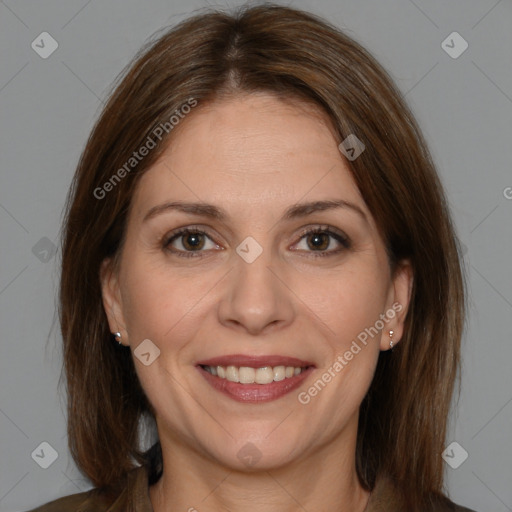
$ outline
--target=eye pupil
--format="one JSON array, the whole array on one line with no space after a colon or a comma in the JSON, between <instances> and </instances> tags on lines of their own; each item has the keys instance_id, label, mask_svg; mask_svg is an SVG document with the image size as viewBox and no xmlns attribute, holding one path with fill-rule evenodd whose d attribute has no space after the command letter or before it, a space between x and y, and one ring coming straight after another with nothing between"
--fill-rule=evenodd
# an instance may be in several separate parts
<instances>
[{"instance_id":1,"label":"eye pupil","mask_svg":"<svg viewBox=\"0 0 512 512\"><path fill-rule=\"evenodd\" d=\"M315 233L309 236L308 244L310 248L319 249L326 249L329 245L329 237L327 234L323 233Z\"/></svg>"},{"instance_id":2,"label":"eye pupil","mask_svg":"<svg viewBox=\"0 0 512 512\"><path fill-rule=\"evenodd\" d=\"M204 238L202 234L198 233L190 233L183 236L183 246L187 249L201 249L204 245Z\"/></svg>"}]
</instances>

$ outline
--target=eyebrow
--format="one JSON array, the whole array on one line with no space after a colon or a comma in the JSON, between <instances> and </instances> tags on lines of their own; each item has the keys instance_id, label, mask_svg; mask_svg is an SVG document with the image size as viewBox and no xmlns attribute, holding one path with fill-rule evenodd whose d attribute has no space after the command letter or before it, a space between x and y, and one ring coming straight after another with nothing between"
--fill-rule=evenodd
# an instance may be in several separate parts
<instances>
[{"instance_id":1,"label":"eyebrow","mask_svg":"<svg viewBox=\"0 0 512 512\"><path fill-rule=\"evenodd\" d=\"M150 209L143 218L143 222L169 211L179 211L186 213L211 218L223 222L227 221L228 215L223 209L211 204L200 202L194 202L172 201L155 206ZM292 205L284 213L281 219L287 221L305 217L319 211L324 211L342 208L350 209L358 214L364 221L368 223L367 217L363 210L356 204L340 199L334 200L322 200Z\"/></svg>"}]
</instances>

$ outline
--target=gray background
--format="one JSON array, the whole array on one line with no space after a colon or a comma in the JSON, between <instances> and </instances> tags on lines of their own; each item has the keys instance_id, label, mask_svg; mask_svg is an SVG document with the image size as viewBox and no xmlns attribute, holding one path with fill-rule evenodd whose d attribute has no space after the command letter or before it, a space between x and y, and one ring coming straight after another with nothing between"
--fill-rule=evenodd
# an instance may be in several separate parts
<instances>
[{"instance_id":1,"label":"gray background","mask_svg":"<svg viewBox=\"0 0 512 512\"><path fill-rule=\"evenodd\" d=\"M1 164L0 209L1 243L0 300L2 342L0 401L0 512L25 510L60 496L91 488L72 462L67 451L64 387L58 387L61 361L60 335L55 317L59 254L54 254L65 196L81 151L111 82L144 42L157 29L178 22L198 8L208 5L205 1L19 1L0 1L0 145ZM456 470L447 465L447 487L453 500L482 512L512 511L512 422L511 341L512 291L511 252L512 230L512 2L508 0L328 0L291 1L291 5L323 15L369 49L390 72L407 98L424 132L445 185L460 238L464 244L470 295L469 320L464 342L461 398L454 406L448 443L456 440L470 455ZM468 49L457 58L450 57L440 44L455 30L469 43ZM46 30L60 45L52 55L43 60L30 46ZM51 451L43 445L45 456L37 459L41 442L48 442L59 455L46 470L39 466ZM459 459L462 452L458 448L450 454ZM235 2L214 4L218 6L239 5ZM457 51L459 43L448 42Z\"/></svg>"}]
</instances>

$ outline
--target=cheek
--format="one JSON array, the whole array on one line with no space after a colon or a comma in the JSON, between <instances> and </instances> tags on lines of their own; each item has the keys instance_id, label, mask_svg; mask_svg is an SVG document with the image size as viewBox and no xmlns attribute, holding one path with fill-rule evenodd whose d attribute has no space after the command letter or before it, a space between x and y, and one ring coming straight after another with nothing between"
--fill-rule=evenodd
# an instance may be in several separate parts
<instances>
[{"instance_id":1,"label":"cheek","mask_svg":"<svg viewBox=\"0 0 512 512\"><path fill-rule=\"evenodd\" d=\"M388 282L386 272L380 272L378 265L352 265L351 269L347 267L323 276L317 276L302 280L300 296L309 307L328 328L328 336L332 338L339 349L348 344L366 329L374 325L384 311L388 290Z\"/></svg>"},{"instance_id":2,"label":"cheek","mask_svg":"<svg viewBox=\"0 0 512 512\"><path fill-rule=\"evenodd\" d=\"M385 309L389 280L384 268L376 264L369 265L360 263L349 266L325 277L308 280L304 285L301 292L308 295L309 305L321 322L315 324L326 333L325 339L328 345L323 367L319 369L318 379L329 382L324 386L316 384L305 390L305 400L318 396L317 408L330 411L332 422L325 431L327 435L337 435L340 426L355 415L371 383L380 352L379 344L381 329L375 329ZM324 330L320 323L325 323L329 329Z\"/></svg>"},{"instance_id":3,"label":"cheek","mask_svg":"<svg viewBox=\"0 0 512 512\"><path fill-rule=\"evenodd\" d=\"M171 346L177 348L181 340L185 343L199 326L198 317L205 308L207 291L211 289L214 283L212 276L206 273L190 272L177 272L165 264L156 264L147 258L133 259L127 262L126 268L130 269L124 276L123 300L125 321L130 337L137 341L149 338L160 347L167 349Z\"/></svg>"}]
</instances>

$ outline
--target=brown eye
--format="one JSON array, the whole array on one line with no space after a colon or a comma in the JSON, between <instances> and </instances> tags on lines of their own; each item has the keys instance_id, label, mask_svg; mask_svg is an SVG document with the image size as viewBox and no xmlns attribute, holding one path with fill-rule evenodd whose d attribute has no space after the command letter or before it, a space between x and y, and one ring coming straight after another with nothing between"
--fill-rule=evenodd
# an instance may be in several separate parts
<instances>
[{"instance_id":1,"label":"brown eye","mask_svg":"<svg viewBox=\"0 0 512 512\"><path fill-rule=\"evenodd\" d=\"M204 235L200 233L188 233L181 235L182 243L183 247L187 250L197 250L202 249L205 244Z\"/></svg>"},{"instance_id":2,"label":"brown eye","mask_svg":"<svg viewBox=\"0 0 512 512\"><path fill-rule=\"evenodd\" d=\"M333 228L327 226L306 230L301 234L299 243L295 246L297 250L311 253L310 256L328 256L337 254L351 247L350 239L344 234Z\"/></svg>"},{"instance_id":3,"label":"brown eye","mask_svg":"<svg viewBox=\"0 0 512 512\"><path fill-rule=\"evenodd\" d=\"M194 256L203 256L209 249L221 249L211 238L207 233L199 229L187 228L183 228L174 233L163 243L163 247L176 255L189 257Z\"/></svg>"},{"instance_id":4,"label":"brown eye","mask_svg":"<svg viewBox=\"0 0 512 512\"><path fill-rule=\"evenodd\" d=\"M330 241L330 236L325 233L314 233L307 236L308 247L314 250L325 250L329 247Z\"/></svg>"}]
</instances>

